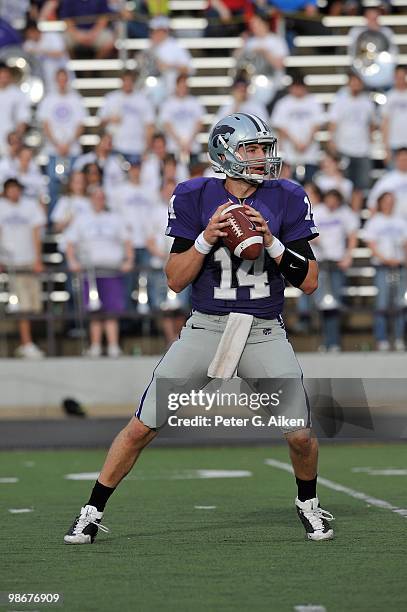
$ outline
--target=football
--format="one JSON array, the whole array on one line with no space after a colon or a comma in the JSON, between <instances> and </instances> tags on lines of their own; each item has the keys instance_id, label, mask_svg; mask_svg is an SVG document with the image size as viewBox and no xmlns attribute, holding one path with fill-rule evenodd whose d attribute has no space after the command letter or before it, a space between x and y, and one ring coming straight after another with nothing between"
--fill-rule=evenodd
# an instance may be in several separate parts
<instances>
[{"instance_id":1,"label":"football","mask_svg":"<svg viewBox=\"0 0 407 612\"><path fill-rule=\"evenodd\" d=\"M236 256L246 260L254 260L258 258L263 248L263 234L257 230L253 222L247 216L244 211L244 207L239 204L232 204L221 213L223 215L231 212L232 216L229 220L229 225L223 229L228 235L222 239L226 247Z\"/></svg>"}]
</instances>

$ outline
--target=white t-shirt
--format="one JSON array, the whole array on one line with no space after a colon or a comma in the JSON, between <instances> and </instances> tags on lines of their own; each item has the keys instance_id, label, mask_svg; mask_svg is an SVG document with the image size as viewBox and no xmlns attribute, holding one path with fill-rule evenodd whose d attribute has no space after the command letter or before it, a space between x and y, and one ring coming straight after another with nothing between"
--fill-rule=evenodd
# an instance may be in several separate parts
<instances>
[{"instance_id":1,"label":"white t-shirt","mask_svg":"<svg viewBox=\"0 0 407 612\"><path fill-rule=\"evenodd\" d=\"M103 186L106 192L109 192L122 183L125 179L125 173L121 164L125 161L122 156L112 153L104 160L102 160L96 156L95 152L89 152L78 157L73 166L73 171L82 171L87 164L92 163L96 163L103 171Z\"/></svg>"},{"instance_id":2,"label":"white t-shirt","mask_svg":"<svg viewBox=\"0 0 407 612\"><path fill-rule=\"evenodd\" d=\"M178 136L183 139L190 141L196 129L197 123L203 120L204 109L195 97L191 96L180 97L172 96L162 106L159 119L161 124L170 123ZM169 151L175 153L179 152L179 145L168 133L167 146ZM191 152L196 154L200 152L201 146L196 135L193 141Z\"/></svg>"},{"instance_id":3,"label":"white t-shirt","mask_svg":"<svg viewBox=\"0 0 407 612\"><path fill-rule=\"evenodd\" d=\"M18 160L12 160L9 158L4 158L0 163L0 185L2 186L7 179L12 178L16 178L24 186L24 197L32 198L37 200L46 197L48 193L47 179L42 173L33 159L28 168L27 172L23 173L19 169L19 164Z\"/></svg>"},{"instance_id":4,"label":"white t-shirt","mask_svg":"<svg viewBox=\"0 0 407 612\"><path fill-rule=\"evenodd\" d=\"M334 139L337 148L340 153L353 157L370 157L371 151L370 124L374 122L374 116L375 110L372 102L366 93L362 93L356 96L351 96L349 91L346 89L339 92L336 96L331 106L329 113L329 121L336 123L336 129Z\"/></svg>"},{"instance_id":5,"label":"white t-shirt","mask_svg":"<svg viewBox=\"0 0 407 612\"><path fill-rule=\"evenodd\" d=\"M150 216L156 205L157 198L153 196L153 191L142 184L137 185L127 181L115 190L114 195L109 202L110 207L122 216L130 233L132 242L135 248L144 248L146 243L146 236L147 238L146 228L149 223Z\"/></svg>"},{"instance_id":6,"label":"white t-shirt","mask_svg":"<svg viewBox=\"0 0 407 612\"><path fill-rule=\"evenodd\" d=\"M313 180L320 190L324 193L330 190L336 189L341 193L345 201L349 203L351 199L353 188L353 183L348 179L344 177L339 178L328 175L321 172L317 172L314 176Z\"/></svg>"},{"instance_id":7,"label":"white t-shirt","mask_svg":"<svg viewBox=\"0 0 407 612\"><path fill-rule=\"evenodd\" d=\"M389 140L390 148L394 150L403 147L407 147L407 90L401 91L394 89L388 92L386 104L382 108L382 114L389 119Z\"/></svg>"},{"instance_id":8,"label":"white t-shirt","mask_svg":"<svg viewBox=\"0 0 407 612\"><path fill-rule=\"evenodd\" d=\"M159 192L161 185L161 161L153 154L149 154L143 162L141 170L141 183L152 192ZM189 175L187 167L182 163L178 161L176 171L176 180L177 184L189 179Z\"/></svg>"},{"instance_id":9,"label":"white t-shirt","mask_svg":"<svg viewBox=\"0 0 407 612\"><path fill-rule=\"evenodd\" d=\"M290 135L301 142L307 141L310 137L312 130L323 123L325 118L322 106L313 95L307 95L301 98L298 98L291 95L287 95L276 103L271 119L271 123L274 128L280 128L285 130ZM280 144L284 154L284 160L290 164L318 164L320 148L317 140L313 137L310 144L304 152L300 152L296 150L290 141L282 138Z\"/></svg>"},{"instance_id":10,"label":"white t-shirt","mask_svg":"<svg viewBox=\"0 0 407 612\"><path fill-rule=\"evenodd\" d=\"M314 206L313 211L314 220L319 230L319 236L317 240L313 241L313 249L316 256L319 261L329 260L332 261L341 261L346 253L347 237L358 229L360 222L358 216L349 208L345 204L334 210L330 210L325 204L321 203Z\"/></svg>"},{"instance_id":11,"label":"white t-shirt","mask_svg":"<svg viewBox=\"0 0 407 612\"><path fill-rule=\"evenodd\" d=\"M7 178L16 176L18 165L18 159L14 157L14 158L10 157L9 155L5 155L0 161L0 183L2 186Z\"/></svg>"},{"instance_id":12,"label":"white t-shirt","mask_svg":"<svg viewBox=\"0 0 407 612\"><path fill-rule=\"evenodd\" d=\"M269 33L268 35L261 37L252 36L247 39L243 47L243 51L258 51L263 49L280 58L284 58L289 55L289 49L285 39L273 33Z\"/></svg>"},{"instance_id":13,"label":"white t-shirt","mask_svg":"<svg viewBox=\"0 0 407 612\"><path fill-rule=\"evenodd\" d=\"M119 214L109 211L104 211L97 213L93 211L88 214L80 215L76 219L68 228L64 233L64 243L72 242L76 247L77 256L84 267L91 266L110 269L118 269L125 258L125 241L129 239L129 234L124 220Z\"/></svg>"},{"instance_id":14,"label":"white t-shirt","mask_svg":"<svg viewBox=\"0 0 407 612\"><path fill-rule=\"evenodd\" d=\"M25 22L25 17L30 8L31 0L2 0L0 4L0 17L6 20L10 24L18 29L22 27L22 22L26 23Z\"/></svg>"},{"instance_id":15,"label":"white t-shirt","mask_svg":"<svg viewBox=\"0 0 407 612\"><path fill-rule=\"evenodd\" d=\"M229 103L222 106L216 115L215 123L226 116L230 114L236 113L240 113L251 114L257 116L267 122L269 118L267 109L265 105L253 99L250 98L241 104L237 104L233 101Z\"/></svg>"},{"instance_id":16,"label":"white t-shirt","mask_svg":"<svg viewBox=\"0 0 407 612\"><path fill-rule=\"evenodd\" d=\"M368 208L377 208L377 199L384 193L389 192L394 194L395 198L395 203L394 214L403 217L407 219L407 173L403 173L396 169L387 173L376 182L368 197Z\"/></svg>"},{"instance_id":17,"label":"white t-shirt","mask_svg":"<svg viewBox=\"0 0 407 612\"><path fill-rule=\"evenodd\" d=\"M154 122L154 114L151 104L143 93L135 91L130 94L126 94L121 90L108 94L104 99L104 104L100 109L98 114L102 120L107 120L113 116L120 116L122 121L118 124L114 123L107 125L113 136L113 145L115 149L121 153L130 154L141 154L145 151L146 126Z\"/></svg>"},{"instance_id":18,"label":"white t-shirt","mask_svg":"<svg viewBox=\"0 0 407 612\"><path fill-rule=\"evenodd\" d=\"M84 196L72 195L66 195L59 198L51 213L50 218L53 223L64 223L68 221L74 221L78 216L92 212L91 204L89 198Z\"/></svg>"},{"instance_id":19,"label":"white t-shirt","mask_svg":"<svg viewBox=\"0 0 407 612\"><path fill-rule=\"evenodd\" d=\"M7 154L7 135L14 130L18 124L23 123L29 124L31 117L30 103L28 98L24 95L18 87L14 85L10 85L0 90L0 107L1 111L0 132L0 154Z\"/></svg>"},{"instance_id":20,"label":"white t-shirt","mask_svg":"<svg viewBox=\"0 0 407 612\"><path fill-rule=\"evenodd\" d=\"M168 203L161 201L154 207L149 218L149 222L147 228L147 238L153 238L157 248L168 256L170 252L173 241L172 237L166 235L166 230L168 223ZM163 269L167 259L162 259L158 257L151 257L150 264L153 267L157 269Z\"/></svg>"},{"instance_id":21,"label":"white t-shirt","mask_svg":"<svg viewBox=\"0 0 407 612\"><path fill-rule=\"evenodd\" d=\"M42 123L46 121L56 141L61 144L71 142L69 153L72 156L81 154L81 147L77 138L72 142L74 134L78 127L82 125L87 114L82 97L76 92L71 91L63 95L59 93L50 93L43 99L38 108L37 113L37 117ZM44 152L49 155L57 155L56 149L50 141L46 141Z\"/></svg>"},{"instance_id":22,"label":"white t-shirt","mask_svg":"<svg viewBox=\"0 0 407 612\"><path fill-rule=\"evenodd\" d=\"M16 177L23 186L24 188L24 196L33 199L38 200L46 198L48 194L48 183L47 179L35 165L25 173L18 172Z\"/></svg>"},{"instance_id":23,"label":"white t-shirt","mask_svg":"<svg viewBox=\"0 0 407 612\"><path fill-rule=\"evenodd\" d=\"M407 242L407 221L401 217L394 215L385 215L378 212L366 222L361 234L363 238L366 242L375 242L378 251L385 259L398 259L400 262L405 261L405 253L404 246ZM380 263L376 258L372 258L373 263L377 264Z\"/></svg>"},{"instance_id":24,"label":"white t-shirt","mask_svg":"<svg viewBox=\"0 0 407 612\"><path fill-rule=\"evenodd\" d=\"M151 46L150 50L158 61L177 67L165 70L163 77L166 88L168 94L172 94L175 88L175 84L179 68L186 66L192 73L192 59L189 51L181 47L175 38L169 36L159 44L155 46Z\"/></svg>"},{"instance_id":25,"label":"white t-shirt","mask_svg":"<svg viewBox=\"0 0 407 612\"><path fill-rule=\"evenodd\" d=\"M34 246L33 229L36 227L40 227L46 224L46 217L41 207L33 199L21 198L19 202L15 204L4 198L0 198L0 243L1 247L0 254L1 260L8 264L19 267L32 266L36 259L36 254Z\"/></svg>"},{"instance_id":26,"label":"white t-shirt","mask_svg":"<svg viewBox=\"0 0 407 612\"><path fill-rule=\"evenodd\" d=\"M56 32L43 32L38 42L32 40L28 40L24 43L23 47L26 52L31 53L35 52L35 56L41 64L42 72L45 84L45 88L47 92L56 91L56 79L55 81L56 72L61 68L67 69L69 60L69 56L66 49L65 39L62 33ZM59 57L51 57L47 54L51 52L63 52L63 55Z\"/></svg>"}]
</instances>

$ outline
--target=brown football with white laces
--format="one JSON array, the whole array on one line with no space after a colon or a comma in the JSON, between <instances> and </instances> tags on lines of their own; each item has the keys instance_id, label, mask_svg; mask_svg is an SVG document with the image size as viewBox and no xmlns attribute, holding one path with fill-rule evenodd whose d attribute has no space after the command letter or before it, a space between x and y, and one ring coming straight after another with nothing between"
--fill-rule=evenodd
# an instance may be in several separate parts
<instances>
[{"instance_id":1,"label":"brown football with white laces","mask_svg":"<svg viewBox=\"0 0 407 612\"><path fill-rule=\"evenodd\" d=\"M246 260L254 260L258 258L263 248L263 234L257 230L254 224L246 214L243 205L233 203L221 213L221 217L229 212L232 216L229 220L229 225L222 230L228 234L223 238L223 242L230 252L236 256Z\"/></svg>"}]
</instances>

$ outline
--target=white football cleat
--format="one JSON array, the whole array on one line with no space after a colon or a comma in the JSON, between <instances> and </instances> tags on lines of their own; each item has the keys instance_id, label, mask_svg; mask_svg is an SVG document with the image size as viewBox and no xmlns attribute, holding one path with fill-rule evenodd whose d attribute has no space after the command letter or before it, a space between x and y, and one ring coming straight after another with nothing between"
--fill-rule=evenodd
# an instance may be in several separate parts
<instances>
[{"instance_id":1,"label":"white football cleat","mask_svg":"<svg viewBox=\"0 0 407 612\"><path fill-rule=\"evenodd\" d=\"M305 529L307 538L315 541L332 539L334 536L334 532L332 528L330 528L328 521L334 520L333 515L319 507L319 501L317 497L304 502L300 501L297 496L295 503L298 515Z\"/></svg>"},{"instance_id":2,"label":"white football cleat","mask_svg":"<svg viewBox=\"0 0 407 612\"><path fill-rule=\"evenodd\" d=\"M87 505L81 508L81 512L75 519L72 525L64 537L64 542L67 544L89 544L93 543L99 529L106 533L110 532L108 528L99 523L103 516L103 512L98 512L97 508L91 505Z\"/></svg>"}]
</instances>

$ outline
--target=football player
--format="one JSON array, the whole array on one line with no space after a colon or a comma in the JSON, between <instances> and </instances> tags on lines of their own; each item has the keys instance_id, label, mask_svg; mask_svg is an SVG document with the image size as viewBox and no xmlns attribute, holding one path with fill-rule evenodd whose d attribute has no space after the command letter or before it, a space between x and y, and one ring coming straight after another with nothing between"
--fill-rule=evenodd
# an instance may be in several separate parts
<instances>
[{"instance_id":1,"label":"football player","mask_svg":"<svg viewBox=\"0 0 407 612\"><path fill-rule=\"evenodd\" d=\"M300 382L301 390L290 409L306 424L282 428L287 441L298 488L294 506L310 540L325 540L333 538L333 531L328 522L333 516L320 507L316 491L318 444L311 432L309 407L302 381L302 373L292 347L287 338L281 314L284 300L284 278L308 295L318 287L318 269L309 241L318 234L313 221L311 205L303 188L288 180L278 180L281 160L277 155L277 142L266 122L253 115L239 113L224 117L211 130L208 146L210 159L215 170L224 174L226 178L195 178L178 184L170 201L167 232L174 240L166 271L169 287L178 293L192 283L192 314L181 333L154 370L151 382L143 394L136 414L114 440L90 497L64 538L67 544L92 544L99 528L105 529L100 523L108 499L120 482L132 468L141 452L157 434L169 416L156 408L157 381L180 379L194 381L201 389L209 382L208 367L216 352L230 313L252 314L253 322L238 364L238 375L243 379L256 379L260 375L265 379L289 378ZM230 213L222 214L231 203L244 205L246 213L262 233L264 246L261 256L253 262L245 261L231 254L222 243Z\"/></svg>"}]
</instances>

